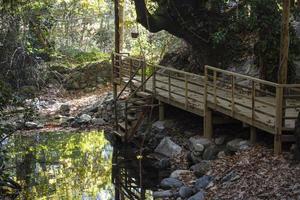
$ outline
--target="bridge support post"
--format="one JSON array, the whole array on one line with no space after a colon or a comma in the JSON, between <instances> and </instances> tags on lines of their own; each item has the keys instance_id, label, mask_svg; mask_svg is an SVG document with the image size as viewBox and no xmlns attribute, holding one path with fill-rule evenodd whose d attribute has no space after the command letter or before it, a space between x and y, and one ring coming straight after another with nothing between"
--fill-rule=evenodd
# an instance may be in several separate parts
<instances>
[{"instance_id":1,"label":"bridge support post","mask_svg":"<svg viewBox=\"0 0 300 200\"><path fill-rule=\"evenodd\" d=\"M207 107L206 106L204 113L205 111L204 116L204 137L209 138L207 139L211 139L213 134L213 125L212 114L212 110Z\"/></svg>"},{"instance_id":2,"label":"bridge support post","mask_svg":"<svg viewBox=\"0 0 300 200\"><path fill-rule=\"evenodd\" d=\"M163 102L159 101L159 120L161 121L165 120L165 107Z\"/></svg>"},{"instance_id":3,"label":"bridge support post","mask_svg":"<svg viewBox=\"0 0 300 200\"><path fill-rule=\"evenodd\" d=\"M274 137L274 151L275 155L280 155L282 152L282 141L281 134L275 134Z\"/></svg>"},{"instance_id":4,"label":"bridge support post","mask_svg":"<svg viewBox=\"0 0 300 200\"><path fill-rule=\"evenodd\" d=\"M250 129L250 142L253 144L257 143L256 142L257 135L257 131L256 127L251 126Z\"/></svg>"}]
</instances>

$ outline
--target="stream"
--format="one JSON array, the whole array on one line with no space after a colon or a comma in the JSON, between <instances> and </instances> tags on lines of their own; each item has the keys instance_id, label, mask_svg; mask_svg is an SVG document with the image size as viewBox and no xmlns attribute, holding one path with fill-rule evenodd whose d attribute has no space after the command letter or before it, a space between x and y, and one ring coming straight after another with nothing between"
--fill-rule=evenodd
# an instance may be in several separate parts
<instances>
[{"instance_id":1,"label":"stream","mask_svg":"<svg viewBox=\"0 0 300 200\"><path fill-rule=\"evenodd\" d=\"M135 154L123 149L113 148L102 132L92 131L93 132L69 133L63 133L59 132L51 133L38 133L26 136L16 134L5 143L7 154L9 159L7 168L12 178L21 185L22 189L17 199L35 200L39 199L70 200L80 199L85 200L142 199L152 199L152 194L151 189L154 189L158 180L157 174L150 175L151 178L147 179L149 183L142 181L139 177L148 171L143 169L139 160ZM147 170L151 173L151 169ZM142 168L143 173L140 172Z\"/></svg>"}]
</instances>

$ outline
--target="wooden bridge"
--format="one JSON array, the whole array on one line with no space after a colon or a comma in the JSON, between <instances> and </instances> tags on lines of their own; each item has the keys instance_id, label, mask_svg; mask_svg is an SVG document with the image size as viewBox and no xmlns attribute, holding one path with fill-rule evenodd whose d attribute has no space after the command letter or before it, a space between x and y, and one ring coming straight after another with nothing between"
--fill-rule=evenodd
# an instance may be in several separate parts
<instances>
[{"instance_id":1,"label":"wooden bridge","mask_svg":"<svg viewBox=\"0 0 300 200\"><path fill-rule=\"evenodd\" d=\"M169 104L179 108L198 115L204 118L204 136L210 138L213 136L213 123L212 125L213 112L218 112L249 125L251 128L251 141L254 142L256 137L256 129L262 130L274 135L274 150L276 154L281 153L282 146L282 142L293 140L292 132L295 126L295 121L300 110L300 84L279 84L209 66L205 66L205 71L204 76L149 63L142 59L132 57L127 54L119 54L115 53L112 55L114 94L117 102L121 95L127 88L131 91L130 98L134 96L151 97L159 101L160 118L163 118L163 104ZM129 121L127 114L122 126L116 118L116 126L123 127L123 130L128 131ZM142 120L135 120L134 126L130 128L132 134L136 131ZM138 105L146 106L142 100ZM139 116L145 117L145 112Z\"/></svg>"}]
</instances>

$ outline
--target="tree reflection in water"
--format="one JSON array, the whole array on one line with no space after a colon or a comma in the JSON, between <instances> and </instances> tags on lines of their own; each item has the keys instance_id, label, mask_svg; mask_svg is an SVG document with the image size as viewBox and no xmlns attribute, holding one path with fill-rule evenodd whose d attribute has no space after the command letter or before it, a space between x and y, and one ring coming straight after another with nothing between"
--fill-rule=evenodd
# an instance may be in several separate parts
<instances>
[{"instance_id":1,"label":"tree reflection in water","mask_svg":"<svg viewBox=\"0 0 300 200\"><path fill-rule=\"evenodd\" d=\"M97 199L106 200L113 199L114 188L111 182L112 158L112 148L109 143L105 138L103 132L90 132L86 133L48 133L38 134L31 136L14 136L7 146L8 156L10 159L10 164L11 174L18 183L20 183L23 189L18 199L28 199L32 200L37 199L64 199L68 200L79 199Z\"/></svg>"},{"instance_id":2,"label":"tree reflection in water","mask_svg":"<svg viewBox=\"0 0 300 200\"><path fill-rule=\"evenodd\" d=\"M105 138L104 132L95 132L69 133L45 133L32 135L28 136L18 135L13 136L6 146L7 153L9 158L8 168L12 178L21 185L23 189L17 199L40 200L46 199L57 200L75 200L79 199L86 200L121 200L130 199L128 200L152 199L151 191L155 189L159 179L157 171L153 169L151 160L147 159L139 160L136 154L137 150L121 147L113 148ZM139 177L147 177L142 179Z\"/></svg>"},{"instance_id":3,"label":"tree reflection in water","mask_svg":"<svg viewBox=\"0 0 300 200\"><path fill-rule=\"evenodd\" d=\"M139 152L132 149L133 148L120 147L114 148L113 155L113 167L112 176L113 182L115 186L115 200L148 200L153 199L151 191L156 190L156 187L159 182L159 173L153 167L153 161L147 158L141 159L133 152Z\"/></svg>"}]
</instances>

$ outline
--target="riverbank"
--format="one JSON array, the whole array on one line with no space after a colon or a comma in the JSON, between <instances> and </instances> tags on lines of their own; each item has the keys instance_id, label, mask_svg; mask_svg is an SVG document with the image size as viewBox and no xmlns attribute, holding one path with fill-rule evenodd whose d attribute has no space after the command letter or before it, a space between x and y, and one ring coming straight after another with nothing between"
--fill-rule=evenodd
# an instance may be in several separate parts
<instances>
[{"instance_id":1,"label":"riverbank","mask_svg":"<svg viewBox=\"0 0 300 200\"><path fill-rule=\"evenodd\" d=\"M151 166L159 172L163 172L159 177L157 185L151 187L154 199L187 199L191 200L214 199L298 199L300 194L300 183L297 177L300 177L300 165L292 160L292 154L288 152L279 157L274 157L271 146L266 142L270 139L266 137L263 143L254 145L249 142L249 129L238 124L224 125L218 125L215 131L215 138L211 141L201 137L203 130L201 119L196 116L185 113L170 106L166 111L168 116L173 117L162 121L157 121L158 112L154 110L152 114L153 118L142 125L131 144L123 144L135 149L137 161L143 162L143 158L151 158ZM26 100L24 106L9 107L4 111L5 115L1 122L1 126L9 126L16 131L15 134L26 134L62 132L73 132L81 130L105 130L107 136L113 143L116 141L120 142L113 133L112 126L114 117L113 110L113 98L109 84L91 92L81 90L69 92L50 85L41 95L33 99ZM147 179L147 173L143 173L143 180ZM120 107L125 106L120 103Z\"/></svg>"}]
</instances>

